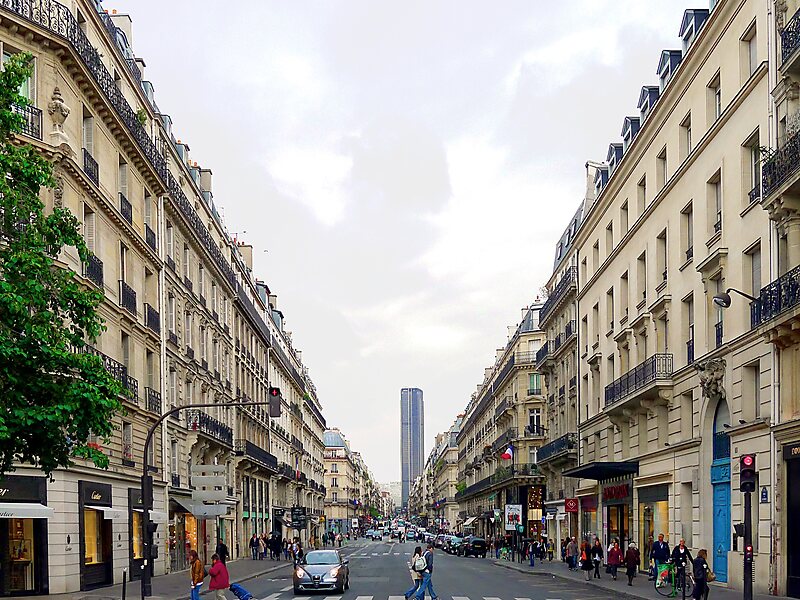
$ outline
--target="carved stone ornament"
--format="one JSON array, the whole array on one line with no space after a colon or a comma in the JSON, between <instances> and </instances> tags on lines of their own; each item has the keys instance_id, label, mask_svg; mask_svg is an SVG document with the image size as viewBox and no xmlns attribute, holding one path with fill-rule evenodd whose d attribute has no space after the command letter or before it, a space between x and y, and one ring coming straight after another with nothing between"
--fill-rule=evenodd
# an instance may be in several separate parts
<instances>
[{"instance_id":1,"label":"carved stone ornament","mask_svg":"<svg viewBox=\"0 0 800 600\"><path fill-rule=\"evenodd\" d=\"M710 401L715 402L726 399L726 392L723 383L726 367L726 361L721 358L707 360L701 363L696 363L695 366L699 374L701 387L704 397Z\"/></svg>"},{"instance_id":2,"label":"carved stone ornament","mask_svg":"<svg viewBox=\"0 0 800 600\"><path fill-rule=\"evenodd\" d=\"M55 176L55 186L53 190L54 200L54 206L59 208L63 207L64 181L64 179L61 173L57 173Z\"/></svg>"},{"instance_id":3,"label":"carved stone ornament","mask_svg":"<svg viewBox=\"0 0 800 600\"><path fill-rule=\"evenodd\" d=\"M55 87L50 101L48 104L48 113L51 117L53 124L53 128L50 135L54 145L59 146L64 143L69 144L69 139L63 126L66 119L70 113L70 109L65 103L62 95L58 87Z\"/></svg>"},{"instance_id":4,"label":"carved stone ornament","mask_svg":"<svg viewBox=\"0 0 800 600\"><path fill-rule=\"evenodd\" d=\"M775 0L775 12L776 26L779 33L782 32L785 26L786 12L787 14L788 9L786 0Z\"/></svg>"}]
</instances>

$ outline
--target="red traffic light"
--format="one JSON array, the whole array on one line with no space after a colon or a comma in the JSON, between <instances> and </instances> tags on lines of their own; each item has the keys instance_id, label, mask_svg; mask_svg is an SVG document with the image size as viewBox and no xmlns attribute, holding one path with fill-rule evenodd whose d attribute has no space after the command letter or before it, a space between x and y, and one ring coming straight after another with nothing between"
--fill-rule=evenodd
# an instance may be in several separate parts
<instances>
[{"instance_id":1,"label":"red traffic light","mask_svg":"<svg viewBox=\"0 0 800 600\"><path fill-rule=\"evenodd\" d=\"M745 466L749 467L753 466L754 462L754 456L752 455L744 455L742 459L742 464Z\"/></svg>"},{"instance_id":2,"label":"red traffic light","mask_svg":"<svg viewBox=\"0 0 800 600\"><path fill-rule=\"evenodd\" d=\"M268 390L268 394L272 397L280 397L281 393L280 388L276 387L270 387Z\"/></svg>"}]
</instances>

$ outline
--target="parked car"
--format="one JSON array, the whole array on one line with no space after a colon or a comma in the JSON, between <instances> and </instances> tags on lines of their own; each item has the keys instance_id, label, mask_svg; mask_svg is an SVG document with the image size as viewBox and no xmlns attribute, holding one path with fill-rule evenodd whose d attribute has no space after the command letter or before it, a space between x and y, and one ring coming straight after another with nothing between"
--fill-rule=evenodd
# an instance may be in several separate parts
<instances>
[{"instance_id":1,"label":"parked car","mask_svg":"<svg viewBox=\"0 0 800 600\"><path fill-rule=\"evenodd\" d=\"M442 548L444 542L445 536L446 535L440 534L435 537L433 544L434 543L435 548Z\"/></svg>"},{"instance_id":2,"label":"parked car","mask_svg":"<svg viewBox=\"0 0 800 600\"><path fill-rule=\"evenodd\" d=\"M482 538L471 536L468 538L464 538L463 542L459 548L462 556L480 556L481 558L485 558L487 554L487 542Z\"/></svg>"},{"instance_id":3,"label":"parked car","mask_svg":"<svg viewBox=\"0 0 800 600\"><path fill-rule=\"evenodd\" d=\"M293 590L295 595L305 592L321 590L328 590L340 594L349 588L349 561L343 558L338 550L315 550L307 553L300 564L293 571Z\"/></svg>"},{"instance_id":4,"label":"parked car","mask_svg":"<svg viewBox=\"0 0 800 600\"><path fill-rule=\"evenodd\" d=\"M407 530L406 533L406 541L414 541L416 538L416 532L412 530Z\"/></svg>"},{"instance_id":5,"label":"parked car","mask_svg":"<svg viewBox=\"0 0 800 600\"><path fill-rule=\"evenodd\" d=\"M382 532L379 530L373 530L373 533L371 539L374 541L381 541L382 539Z\"/></svg>"}]
</instances>

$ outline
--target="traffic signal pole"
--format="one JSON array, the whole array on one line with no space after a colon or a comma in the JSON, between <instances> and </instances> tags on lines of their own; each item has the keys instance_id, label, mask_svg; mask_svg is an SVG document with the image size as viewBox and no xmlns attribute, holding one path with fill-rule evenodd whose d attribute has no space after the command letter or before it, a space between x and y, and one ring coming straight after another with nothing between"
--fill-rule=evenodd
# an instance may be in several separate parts
<instances>
[{"instance_id":1,"label":"traffic signal pole","mask_svg":"<svg viewBox=\"0 0 800 600\"><path fill-rule=\"evenodd\" d=\"M744 573L743 596L744 600L753 600L753 557L752 534L752 493L749 491L744 491L744 544L745 548L744 555Z\"/></svg>"},{"instance_id":2,"label":"traffic signal pole","mask_svg":"<svg viewBox=\"0 0 800 600\"><path fill-rule=\"evenodd\" d=\"M142 568L141 587L141 598L143 599L152 595L152 574L153 562L158 556L157 549L153 544L153 537L156 525L151 523L150 512L153 507L153 480L149 473L149 467L147 459L149 447L156 430L166 418L183 410L218 407L223 406L249 406L270 405L271 401L240 401L240 397L231 402L219 403L192 404L181 406L177 406L162 414L150 428L145 441L143 452L141 487L143 508L142 513L142 534L144 559ZM270 388L269 392L272 397L280 397L280 391L276 388ZM272 391L277 389L277 394Z\"/></svg>"}]
</instances>

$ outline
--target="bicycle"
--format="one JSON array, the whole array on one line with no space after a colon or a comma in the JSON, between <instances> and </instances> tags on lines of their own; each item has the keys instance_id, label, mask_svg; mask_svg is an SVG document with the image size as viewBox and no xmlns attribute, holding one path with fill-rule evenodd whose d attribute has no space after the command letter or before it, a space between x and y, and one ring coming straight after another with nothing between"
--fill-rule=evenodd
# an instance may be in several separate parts
<instances>
[{"instance_id":1,"label":"bicycle","mask_svg":"<svg viewBox=\"0 0 800 600\"><path fill-rule=\"evenodd\" d=\"M690 597L693 591L694 585L693 573L685 567L679 568L672 562L659 564L654 584L656 590L660 595L668 597L676 597L682 589L682 583L685 588L685 596Z\"/></svg>"}]
</instances>

